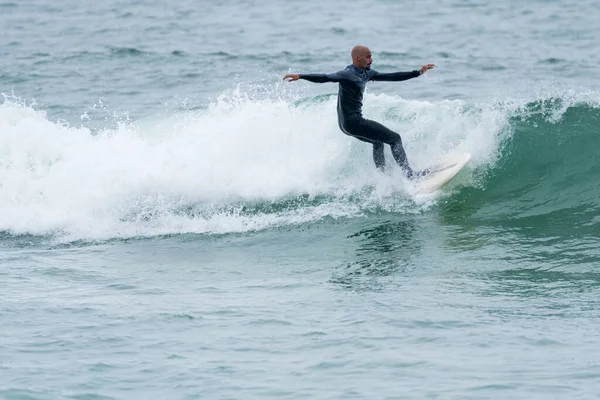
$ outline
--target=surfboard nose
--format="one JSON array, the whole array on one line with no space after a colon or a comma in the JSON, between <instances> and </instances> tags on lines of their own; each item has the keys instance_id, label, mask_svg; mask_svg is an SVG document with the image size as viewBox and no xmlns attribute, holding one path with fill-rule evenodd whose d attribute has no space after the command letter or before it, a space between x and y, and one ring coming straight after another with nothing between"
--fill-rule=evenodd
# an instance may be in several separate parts
<instances>
[{"instance_id":1,"label":"surfboard nose","mask_svg":"<svg viewBox=\"0 0 600 400\"><path fill-rule=\"evenodd\" d=\"M438 163L437 163L430 167L431 171L430 173L425 175L423 178L418 180L417 185L418 191L422 193L430 193L440 188L456 176L471 158L471 153L453 153L443 157Z\"/></svg>"}]
</instances>

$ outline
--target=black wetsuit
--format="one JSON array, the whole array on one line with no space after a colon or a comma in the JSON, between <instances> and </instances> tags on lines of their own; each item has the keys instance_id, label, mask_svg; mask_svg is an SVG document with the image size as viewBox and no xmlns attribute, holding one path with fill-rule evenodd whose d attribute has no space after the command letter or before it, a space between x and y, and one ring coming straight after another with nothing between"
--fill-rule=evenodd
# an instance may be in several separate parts
<instances>
[{"instance_id":1,"label":"black wetsuit","mask_svg":"<svg viewBox=\"0 0 600 400\"><path fill-rule=\"evenodd\" d=\"M381 169L385 168L384 149L384 144L390 144L395 161L406 171L409 178L413 176L413 172L408 162L399 134L378 123L362 117L362 104L363 94L367 81L403 81L420 76L420 71L385 73L380 73L372 69L362 69L349 64L344 70L330 74L299 74L300 79L318 83L333 82L339 82L338 104L337 109L339 127L343 132L360 140L373 144L373 157L376 166Z\"/></svg>"}]
</instances>

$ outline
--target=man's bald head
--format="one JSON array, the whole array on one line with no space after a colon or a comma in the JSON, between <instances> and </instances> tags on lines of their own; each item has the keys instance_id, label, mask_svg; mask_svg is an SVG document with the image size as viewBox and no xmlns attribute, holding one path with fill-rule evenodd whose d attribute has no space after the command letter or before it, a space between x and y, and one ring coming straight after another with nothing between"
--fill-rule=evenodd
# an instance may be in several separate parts
<instances>
[{"instance_id":1,"label":"man's bald head","mask_svg":"<svg viewBox=\"0 0 600 400\"><path fill-rule=\"evenodd\" d=\"M365 46L361 45L357 45L352 48L351 53L352 60L356 59L354 58L363 56L367 53L370 53L370 50Z\"/></svg>"},{"instance_id":2,"label":"man's bald head","mask_svg":"<svg viewBox=\"0 0 600 400\"><path fill-rule=\"evenodd\" d=\"M353 65L359 68L369 70L372 62L371 50L367 47L362 45L357 45L352 48L351 54Z\"/></svg>"}]
</instances>

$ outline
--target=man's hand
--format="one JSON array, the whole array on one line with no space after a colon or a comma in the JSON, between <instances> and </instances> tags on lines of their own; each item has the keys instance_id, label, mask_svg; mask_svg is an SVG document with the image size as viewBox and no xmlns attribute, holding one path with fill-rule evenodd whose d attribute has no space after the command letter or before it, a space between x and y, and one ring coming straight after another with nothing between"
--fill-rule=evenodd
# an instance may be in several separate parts
<instances>
[{"instance_id":1,"label":"man's hand","mask_svg":"<svg viewBox=\"0 0 600 400\"><path fill-rule=\"evenodd\" d=\"M435 67L435 65L433 64L427 64L422 67L419 72L420 72L421 75L426 72L426 71Z\"/></svg>"},{"instance_id":2,"label":"man's hand","mask_svg":"<svg viewBox=\"0 0 600 400\"><path fill-rule=\"evenodd\" d=\"M289 82L298 80L300 78L299 74L286 74L283 79L283 80L287 80Z\"/></svg>"}]
</instances>

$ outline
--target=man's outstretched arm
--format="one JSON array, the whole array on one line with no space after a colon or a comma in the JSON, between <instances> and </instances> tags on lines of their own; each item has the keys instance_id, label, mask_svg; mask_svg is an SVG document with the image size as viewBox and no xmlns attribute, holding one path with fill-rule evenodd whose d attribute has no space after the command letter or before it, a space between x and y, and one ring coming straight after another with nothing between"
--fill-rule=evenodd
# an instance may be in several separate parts
<instances>
[{"instance_id":1,"label":"man's outstretched arm","mask_svg":"<svg viewBox=\"0 0 600 400\"><path fill-rule=\"evenodd\" d=\"M337 82L342 81L345 77L342 71L334 73L328 74L286 74L283 79L289 82L301 79L316 83Z\"/></svg>"},{"instance_id":2,"label":"man's outstretched arm","mask_svg":"<svg viewBox=\"0 0 600 400\"><path fill-rule=\"evenodd\" d=\"M417 77L421 75L428 70L434 67L434 64L428 64L423 66L420 70L416 70L408 72L379 73L376 73L370 80L377 81L402 81L410 79Z\"/></svg>"}]
</instances>

